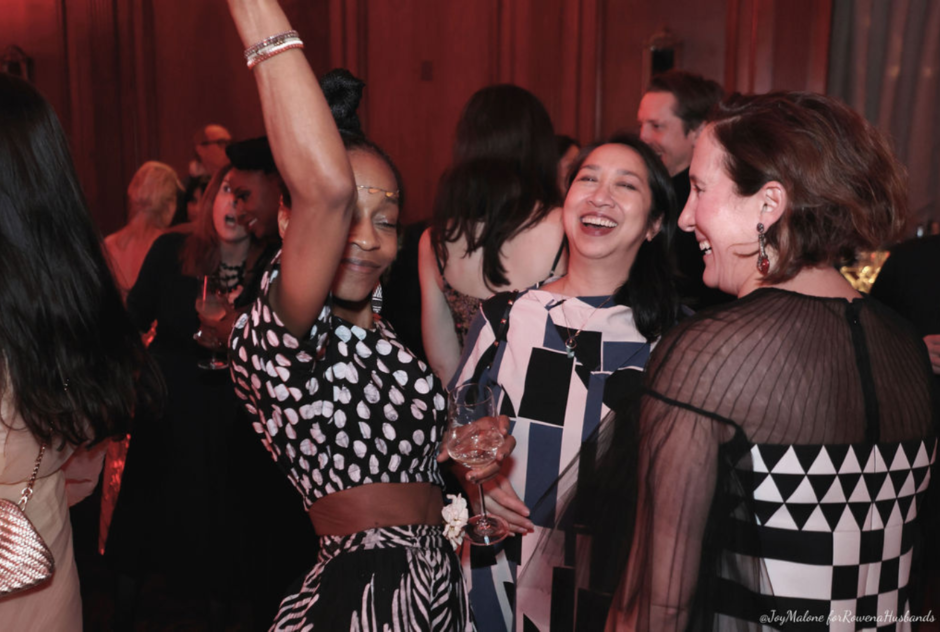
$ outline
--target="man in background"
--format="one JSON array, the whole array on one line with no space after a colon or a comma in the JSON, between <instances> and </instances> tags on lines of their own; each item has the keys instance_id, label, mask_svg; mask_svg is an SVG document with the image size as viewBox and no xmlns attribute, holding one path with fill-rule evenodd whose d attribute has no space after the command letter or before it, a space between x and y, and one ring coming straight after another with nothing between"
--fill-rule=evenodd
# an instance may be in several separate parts
<instances>
[{"instance_id":1,"label":"man in background","mask_svg":"<svg viewBox=\"0 0 940 632\"><path fill-rule=\"evenodd\" d=\"M724 92L719 84L695 74L678 70L671 70L653 77L641 101L637 115L640 136L660 157L672 178L680 213L687 201L690 193L689 168L695 143L702 131L709 111L723 98ZM704 262L695 235L676 229L673 249L680 275L677 285L683 303L696 310L732 299L718 290L709 288L703 282Z\"/></svg>"},{"instance_id":2,"label":"man in background","mask_svg":"<svg viewBox=\"0 0 940 632\"><path fill-rule=\"evenodd\" d=\"M217 124L209 124L197 131L194 136L194 150L197 158L189 163L189 176L196 177L205 175L212 176L221 168L228 164L229 160L225 152L231 141L231 135L227 129Z\"/></svg>"}]
</instances>

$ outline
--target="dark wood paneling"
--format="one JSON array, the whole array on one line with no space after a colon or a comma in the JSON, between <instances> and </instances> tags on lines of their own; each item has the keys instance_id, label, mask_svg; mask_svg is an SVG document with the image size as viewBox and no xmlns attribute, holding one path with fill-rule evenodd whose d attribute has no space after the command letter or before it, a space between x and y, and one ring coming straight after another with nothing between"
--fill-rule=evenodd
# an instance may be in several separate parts
<instances>
[{"instance_id":1,"label":"dark wood paneling","mask_svg":"<svg viewBox=\"0 0 940 632\"><path fill-rule=\"evenodd\" d=\"M832 5L831 0L728 0L727 43L725 86L730 90L761 93L773 90L805 90L825 92L828 64Z\"/></svg>"},{"instance_id":2,"label":"dark wood paneling","mask_svg":"<svg viewBox=\"0 0 940 632\"><path fill-rule=\"evenodd\" d=\"M463 105L474 91L491 83L514 82L531 90L544 101L559 132L578 136L583 142L621 128L635 128L635 114L643 89L642 53L649 37L666 26L683 42L680 67L722 80L734 89L800 88L820 90L824 88L831 0L720 0L704 3L693 0L650 3L645 0L476 0L472 2L440 2L436 0L282 0L286 12L305 40L307 57L319 75L334 66L346 66L368 82L360 114L367 133L388 150L403 171L410 198L405 217L412 220L429 216L437 180L449 161L455 126ZM184 174L192 154L192 133L203 124L216 121L228 127L237 139L260 135L264 131L254 82L241 57L242 46L223 3L186 0L4 0L0 46L18 42L36 61L34 81L56 107L71 138L78 168L94 213L106 233L123 223L125 186L138 165L149 158L168 162Z\"/></svg>"},{"instance_id":3,"label":"dark wood paneling","mask_svg":"<svg viewBox=\"0 0 940 632\"><path fill-rule=\"evenodd\" d=\"M646 0L605 0L600 32L602 38L599 117L600 121L599 130L604 136L620 129L635 130L637 109L644 90L643 51L651 37L667 27L681 42L681 56L678 67L719 81L723 80L725 61L725 34L727 11L726 1L673 0L666 2L651 3Z\"/></svg>"},{"instance_id":4,"label":"dark wood paneling","mask_svg":"<svg viewBox=\"0 0 940 632\"><path fill-rule=\"evenodd\" d=\"M492 13L497 3L488 1L469 3L434 3L417 0L400 0L393 2L369 3L368 12L360 11L358 18L367 22L368 44L360 59L360 74L367 83L361 114L367 134L383 147L397 163L403 175L408 198L405 213L406 222L430 216L437 180L450 161L454 132L461 109L475 90L497 80L492 75L494 51L490 45L494 35ZM362 33L362 26L346 24L346 33Z\"/></svg>"},{"instance_id":5,"label":"dark wood paneling","mask_svg":"<svg viewBox=\"0 0 940 632\"><path fill-rule=\"evenodd\" d=\"M495 83L514 83L533 91L545 104L559 132L593 136L596 118L598 0L483 0L471 3L434 2L427 0L400 0L385 2L343 3L336 0L331 4L332 60L353 67L368 84L360 113L367 133L387 150L400 166L409 193L405 219L412 221L430 216L437 180L450 161L455 128L463 106L477 89Z\"/></svg>"},{"instance_id":6,"label":"dark wood paneling","mask_svg":"<svg viewBox=\"0 0 940 632\"><path fill-rule=\"evenodd\" d=\"M32 81L53 106L67 132L70 128L69 111L69 95L67 73L67 59L65 45L65 31L63 27L62 0L0 0L0 53L11 45L17 45L34 60Z\"/></svg>"}]
</instances>

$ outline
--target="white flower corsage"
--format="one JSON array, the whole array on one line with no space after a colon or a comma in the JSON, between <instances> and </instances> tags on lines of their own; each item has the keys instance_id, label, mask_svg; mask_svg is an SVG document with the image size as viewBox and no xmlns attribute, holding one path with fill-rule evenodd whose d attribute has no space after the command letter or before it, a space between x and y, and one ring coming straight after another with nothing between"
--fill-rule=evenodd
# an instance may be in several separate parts
<instances>
[{"instance_id":1,"label":"white flower corsage","mask_svg":"<svg viewBox=\"0 0 940 632\"><path fill-rule=\"evenodd\" d=\"M450 542L455 550L459 548L462 543L464 536L464 529L467 524L469 517L468 505L465 498L459 495L449 494L446 496L451 502L442 508L442 515L444 522L444 535Z\"/></svg>"}]
</instances>

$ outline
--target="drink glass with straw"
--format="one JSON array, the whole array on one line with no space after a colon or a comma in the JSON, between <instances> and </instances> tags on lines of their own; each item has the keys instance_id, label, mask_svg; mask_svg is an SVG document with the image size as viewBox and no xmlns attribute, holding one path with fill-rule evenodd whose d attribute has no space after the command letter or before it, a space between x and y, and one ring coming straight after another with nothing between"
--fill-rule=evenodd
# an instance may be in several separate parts
<instances>
[{"instance_id":1,"label":"drink glass with straw","mask_svg":"<svg viewBox=\"0 0 940 632\"><path fill-rule=\"evenodd\" d=\"M228 304L224 292L215 279L210 275L199 277L201 291L195 302L195 309L206 321L218 322L224 319L228 311ZM211 350L211 357L206 360L200 360L197 364L200 368L208 370L221 370L228 368L228 361L218 354L225 348L223 343L217 342ZM194 336L197 341L206 335L201 326Z\"/></svg>"},{"instance_id":2,"label":"drink glass with straw","mask_svg":"<svg viewBox=\"0 0 940 632\"><path fill-rule=\"evenodd\" d=\"M490 387L475 383L467 383L456 388L448 396L448 425L443 442L451 458L469 468L480 468L494 462L504 439L496 418L495 400ZM468 521L465 532L472 545L493 545L505 538L509 532L508 525L505 520L498 516L487 514L482 486L478 483L481 502L481 513Z\"/></svg>"}]
</instances>

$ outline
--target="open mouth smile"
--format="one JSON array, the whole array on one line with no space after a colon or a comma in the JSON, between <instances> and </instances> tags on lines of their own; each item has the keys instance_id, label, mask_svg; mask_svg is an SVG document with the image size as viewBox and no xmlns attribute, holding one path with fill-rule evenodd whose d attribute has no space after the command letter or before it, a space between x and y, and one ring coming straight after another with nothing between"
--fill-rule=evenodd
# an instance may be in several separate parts
<instances>
[{"instance_id":1,"label":"open mouth smile","mask_svg":"<svg viewBox=\"0 0 940 632\"><path fill-rule=\"evenodd\" d=\"M609 218L597 215L588 215L581 217L581 224L589 227L608 228L615 228L619 225Z\"/></svg>"}]
</instances>

